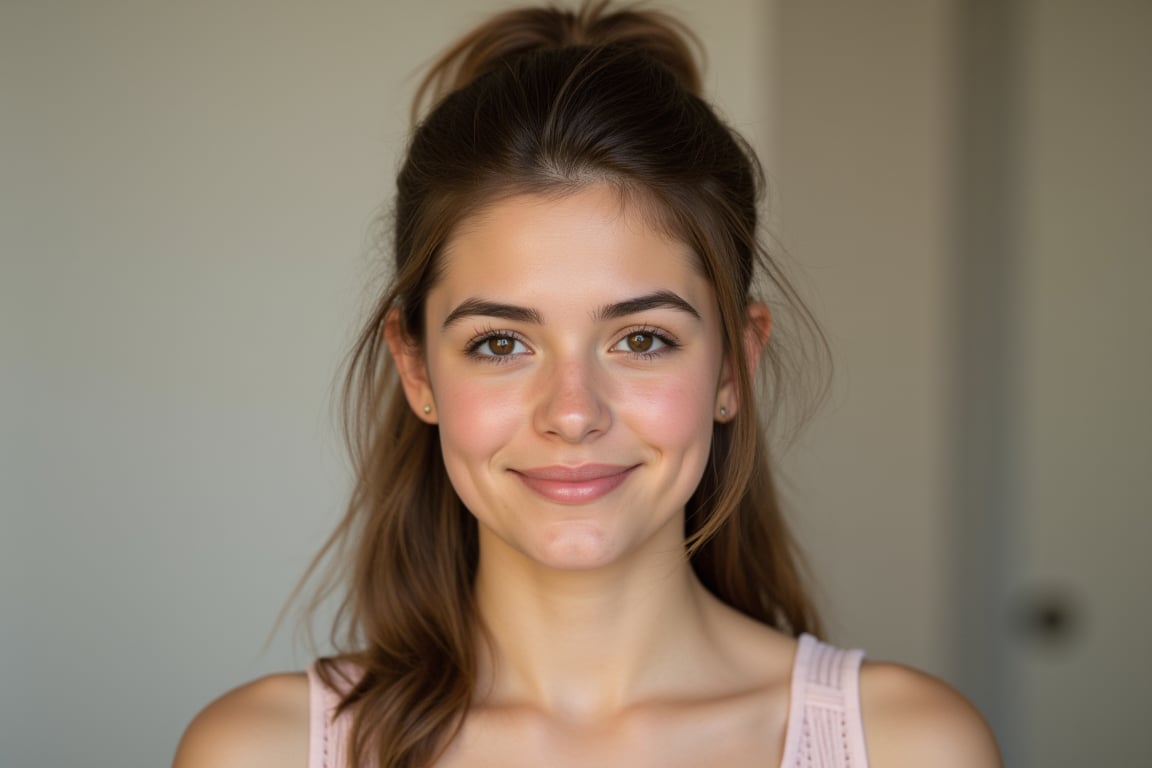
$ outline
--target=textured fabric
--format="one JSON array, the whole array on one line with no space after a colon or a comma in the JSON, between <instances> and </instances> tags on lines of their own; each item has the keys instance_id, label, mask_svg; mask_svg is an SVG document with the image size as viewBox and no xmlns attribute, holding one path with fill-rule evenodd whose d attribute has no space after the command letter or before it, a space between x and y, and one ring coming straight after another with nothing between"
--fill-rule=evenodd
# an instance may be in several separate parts
<instances>
[{"instance_id":1,"label":"textured fabric","mask_svg":"<svg viewBox=\"0 0 1152 768\"><path fill-rule=\"evenodd\" d=\"M781 768L867 768L868 764L859 703L859 670L863 655L860 650L845 651L820 642L808 635L801 635L792 676L789 719Z\"/></svg>"},{"instance_id":2,"label":"textured fabric","mask_svg":"<svg viewBox=\"0 0 1152 768\"><path fill-rule=\"evenodd\" d=\"M779 768L868 768L859 704L859 669L863 655L861 651L845 651L820 642L809 635L801 635L791 680L790 705L783 758ZM308 671L310 690L310 745L309 768L347 768L347 740L351 725L351 715L347 712L334 720L333 716L340 699L340 695L323 684L312 665Z\"/></svg>"},{"instance_id":3,"label":"textured fabric","mask_svg":"<svg viewBox=\"0 0 1152 768\"><path fill-rule=\"evenodd\" d=\"M350 734L352 721L351 712L346 711L338 717L334 717L341 698L339 694L330 688L319 678L315 663L308 670L310 697L310 729L309 768L346 768L348 760L347 755L347 741Z\"/></svg>"}]
</instances>

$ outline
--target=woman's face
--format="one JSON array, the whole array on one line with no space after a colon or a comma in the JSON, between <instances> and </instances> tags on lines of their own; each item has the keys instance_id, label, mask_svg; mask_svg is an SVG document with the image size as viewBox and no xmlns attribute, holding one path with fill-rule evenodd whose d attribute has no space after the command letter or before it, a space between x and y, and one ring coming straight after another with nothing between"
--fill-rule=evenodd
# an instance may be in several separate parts
<instances>
[{"instance_id":1,"label":"woman's face","mask_svg":"<svg viewBox=\"0 0 1152 768\"><path fill-rule=\"evenodd\" d=\"M426 344L422 360L413 354L401 366L410 402L421 418L438 423L445 467L458 494L480 524L482 555L522 557L556 569L591 569L652 548L682 553L684 506L702 476L720 406L734 413L733 383L723 362L719 312L711 285L700 273L690 249L652 228L639 213L622 208L618 194L610 188L594 187L561 197L521 196L504 199L462 224L445 249L442 275L426 302Z\"/></svg>"}]
</instances>

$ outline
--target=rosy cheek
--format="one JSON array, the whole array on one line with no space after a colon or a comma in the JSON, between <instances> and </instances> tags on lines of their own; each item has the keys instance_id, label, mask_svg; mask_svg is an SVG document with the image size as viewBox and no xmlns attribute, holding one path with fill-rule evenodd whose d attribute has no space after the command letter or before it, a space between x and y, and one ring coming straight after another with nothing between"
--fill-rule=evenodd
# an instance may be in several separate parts
<instances>
[{"instance_id":1,"label":"rosy cheek","mask_svg":"<svg viewBox=\"0 0 1152 768\"><path fill-rule=\"evenodd\" d=\"M654 444L669 446L684 446L700 440L711 440L711 389L705 381L671 377L635 385L624 394L618 411L647 435Z\"/></svg>"},{"instance_id":2,"label":"rosy cheek","mask_svg":"<svg viewBox=\"0 0 1152 768\"><path fill-rule=\"evenodd\" d=\"M443 377L436 389L436 394L442 442L454 452L475 457L484 457L496 451L518 427L523 417L524 399L514 386L501 386L450 374Z\"/></svg>"}]
</instances>

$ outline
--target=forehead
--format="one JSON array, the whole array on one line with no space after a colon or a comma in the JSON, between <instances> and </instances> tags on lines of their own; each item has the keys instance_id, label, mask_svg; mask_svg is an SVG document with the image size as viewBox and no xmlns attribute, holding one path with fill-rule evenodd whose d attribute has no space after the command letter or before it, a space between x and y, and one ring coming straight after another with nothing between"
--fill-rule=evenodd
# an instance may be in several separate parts
<instances>
[{"instance_id":1,"label":"forehead","mask_svg":"<svg viewBox=\"0 0 1152 768\"><path fill-rule=\"evenodd\" d=\"M629 202L614 186L596 185L565 194L522 194L497 199L459 224L442 252L437 292L450 294L449 299L482 292L498 291L503 295L530 297L535 293L559 291L569 293L625 294L663 288L691 294L696 301L711 300L711 289L700 267L699 259L689 246L668 234L638 202Z\"/></svg>"}]
</instances>

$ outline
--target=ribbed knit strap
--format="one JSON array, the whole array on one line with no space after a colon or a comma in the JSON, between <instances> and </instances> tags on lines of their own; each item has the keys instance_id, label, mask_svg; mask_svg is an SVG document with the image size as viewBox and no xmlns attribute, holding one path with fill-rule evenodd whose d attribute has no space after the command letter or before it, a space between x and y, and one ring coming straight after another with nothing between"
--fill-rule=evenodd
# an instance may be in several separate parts
<instances>
[{"instance_id":1,"label":"ribbed knit strap","mask_svg":"<svg viewBox=\"0 0 1152 768\"><path fill-rule=\"evenodd\" d=\"M347 768L346 750L350 724L350 717L348 713L338 718L334 716L340 701L340 695L330 688L320 679L314 662L308 669L310 705L309 768Z\"/></svg>"},{"instance_id":2,"label":"ribbed knit strap","mask_svg":"<svg viewBox=\"0 0 1152 768\"><path fill-rule=\"evenodd\" d=\"M809 635L802 635L799 640L792 678L789 715L782 768L867 768L867 757L860 711L859 686L859 671L863 655L860 650L845 651L820 642Z\"/></svg>"}]
</instances>

